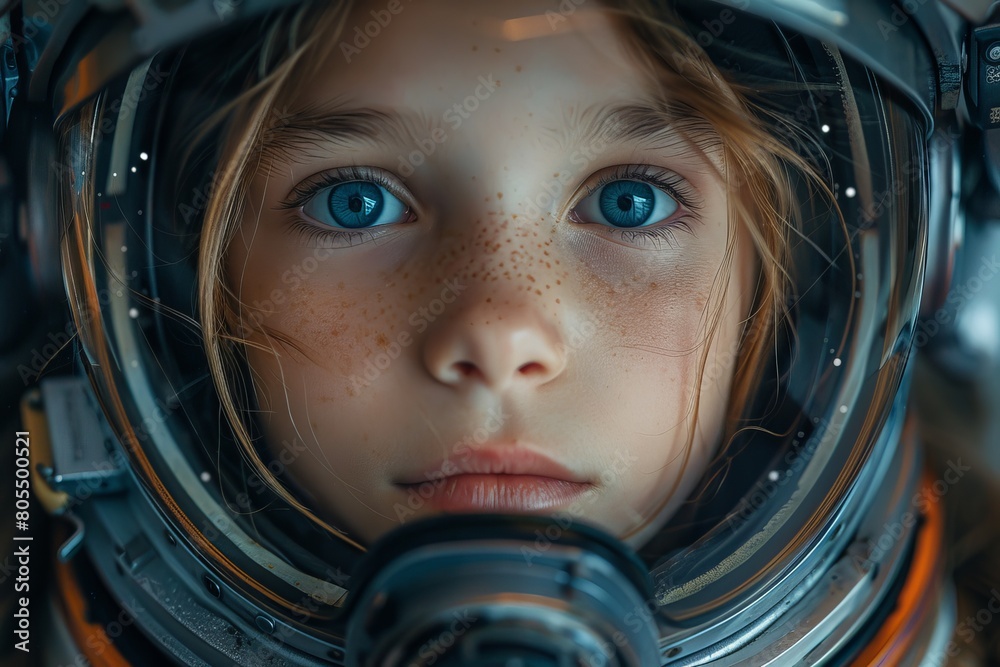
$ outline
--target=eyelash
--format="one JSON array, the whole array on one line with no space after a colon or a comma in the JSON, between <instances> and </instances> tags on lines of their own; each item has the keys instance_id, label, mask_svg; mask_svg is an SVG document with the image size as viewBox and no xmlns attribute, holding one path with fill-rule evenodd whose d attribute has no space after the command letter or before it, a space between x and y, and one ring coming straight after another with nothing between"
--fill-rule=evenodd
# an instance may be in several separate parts
<instances>
[{"instance_id":1,"label":"eyelash","mask_svg":"<svg viewBox=\"0 0 1000 667\"><path fill-rule=\"evenodd\" d=\"M309 177L294 187L288 197L276 207L281 210L301 209L319 192L327 188L351 181L368 181L383 187L402 201L408 200L399 190L399 186L384 175L381 171L365 167L345 167L332 172L325 172ZM296 218L290 225L290 230L303 235L309 242L332 241L349 247L373 239L387 231L378 227L373 230L343 231L331 228L322 228L305 220Z\"/></svg>"},{"instance_id":2,"label":"eyelash","mask_svg":"<svg viewBox=\"0 0 1000 667\"><path fill-rule=\"evenodd\" d=\"M679 175L666 171L649 172L650 166L629 165L616 167L605 173L595 183L585 187L585 194L574 203L574 208L582 201L612 182L623 180L634 180L644 182L665 191L679 203L683 212L696 212L700 207L691 186ZM287 198L278 205L281 210L298 209L304 206L320 191L349 181L368 181L383 187L404 202L406 198L398 191L398 186L380 171L364 167L346 167L333 172L325 172L312 176L295 186ZM327 240L345 244L349 247L367 240L372 240L386 230L376 230L344 231L321 228L304 220L298 219L292 221L290 230L303 235L310 242ZM683 217L671 223L643 229L619 229L609 228L610 232L628 243L635 243L641 238L643 243L664 241L673 248L677 242L675 231L679 230L694 233L687 218Z\"/></svg>"},{"instance_id":3,"label":"eyelash","mask_svg":"<svg viewBox=\"0 0 1000 667\"><path fill-rule=\"evenodd\" d=\"M641 181L665 191L679 203L679 213L688 213L697 218L696 213L700 206L693 189L687 181L677 174L667 171L656 171L650 174L649 169L657 169L649 166L628 165L615 167L601 176L595 184L586 186L585 193L573 205L573 211L581 201L594 194L606 185L616 181L629 180ZM633 243L642 238L643 243L665 241L672 247L676 247L677 241L675 231L679 230L694 233L687 217L682 217L670 223L643 229L621 229L609 228L611 233L628 242Z\"/></svg>"}]
</instances>

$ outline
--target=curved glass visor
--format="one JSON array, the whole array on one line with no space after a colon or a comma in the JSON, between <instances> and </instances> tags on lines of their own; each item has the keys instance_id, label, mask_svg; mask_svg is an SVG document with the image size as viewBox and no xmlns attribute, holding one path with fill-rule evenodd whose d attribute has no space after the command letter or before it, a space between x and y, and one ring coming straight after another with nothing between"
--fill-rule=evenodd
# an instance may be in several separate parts
<instances>
[{"instance_id":1,"label":"curved glass visor","mask_svg":"<svg viewBox=\"0 0 1000 667\"><path fill-rule=\"evenodd\" d=\"M700 39L706 21L722 20L704 5L665 15L659 3L634 2L556 13L511 6L383 9L359 5L303 5L152 58L74 111L58 127L71 177L63 197L64 263L88 372L154 517L186 547L185 568L216 573L228 587L222 601L246 615L262 608L320 643L337 643L353 569L367 546L399 524L445 511L536 511L605 528L639 550L653 575L664 646L691 654L712 644L703 629L736 619L747 625L845 546L896 453L911 331L918 304L926 240L924 121L914 104L838 49L745 13L729 12L723 35Z\"/></svg>"}]
</instances>

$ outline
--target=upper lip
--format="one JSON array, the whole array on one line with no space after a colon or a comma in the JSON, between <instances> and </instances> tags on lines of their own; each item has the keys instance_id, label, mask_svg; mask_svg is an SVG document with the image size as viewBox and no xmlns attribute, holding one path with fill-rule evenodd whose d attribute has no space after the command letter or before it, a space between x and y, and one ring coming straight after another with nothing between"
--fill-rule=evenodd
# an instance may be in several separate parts
<instances>
[{"instance_id":1,"label":"upper lip","mask_svg":"<svg viewBox=\"0 0 1000 667\"><path fill-rule=\"evenodd\" d=\"M418 475L406 476L397 483L403 485L416 484L457 475L470 474L497 474L537 476L584 484L590 482L586 478L574 473L565 466L544 454L522 445L503 445L487 443L474 449L466 449L459 455L441 460L425 469Z\"/></svg>"}]
</instances>

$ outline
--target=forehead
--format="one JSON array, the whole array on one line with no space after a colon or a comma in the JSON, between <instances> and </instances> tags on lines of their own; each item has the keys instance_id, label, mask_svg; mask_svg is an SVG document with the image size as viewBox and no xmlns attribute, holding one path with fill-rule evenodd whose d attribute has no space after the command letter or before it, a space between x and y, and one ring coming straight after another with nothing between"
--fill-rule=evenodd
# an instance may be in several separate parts
<instances>
[{"instance_id":1,"label":"forehead","mask_svg":"<svg viewBox=\"0 0 1000 667\"><path fill-rule=\"evenodd\" d=\"M478 92L483 81L496 81L505 94L489 106L506 117L518 111L526 112L553 102L584 106L609 100L642 98L650 87L633 58L626 51L627 38L620 24L594 1L580 6L562 2L573 10L569 13L550 0L486 0L392 1L359 2L348 16L335 48L329 50L316 74L299 83L290 103L293 108L321 107L334 100L343 105L442 111Z\"/></svg>"}]
</instances>

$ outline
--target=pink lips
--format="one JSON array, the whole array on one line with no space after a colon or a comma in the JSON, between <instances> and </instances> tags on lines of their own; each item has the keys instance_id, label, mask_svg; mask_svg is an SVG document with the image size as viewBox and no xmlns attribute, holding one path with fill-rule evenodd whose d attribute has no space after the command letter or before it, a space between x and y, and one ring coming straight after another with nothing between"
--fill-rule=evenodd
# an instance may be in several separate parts
<instances>
[{"instance_id":1,"label":"pink lips","mask_svg":"<svg viewBox=\"0 0 1000 667\"><path fill-rule=\"evenodd\" d=\"M419 477L408 478L397 484L411 495L415 493L433 508L444 511L538 511L556 508L570 502L593 485L547 457L519 446L515 447L487 447L464 453L460 458L443 461Z\"/></svg>"}]
</instances>

